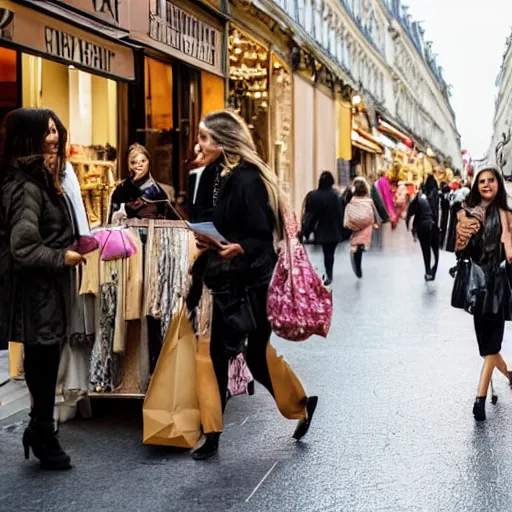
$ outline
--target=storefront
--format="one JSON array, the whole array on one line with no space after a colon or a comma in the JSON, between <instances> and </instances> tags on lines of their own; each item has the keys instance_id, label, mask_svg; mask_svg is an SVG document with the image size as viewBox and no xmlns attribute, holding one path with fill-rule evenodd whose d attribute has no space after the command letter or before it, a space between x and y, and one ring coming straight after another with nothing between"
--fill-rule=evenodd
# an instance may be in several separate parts
<instances>
[{"instance_id":1,"label":"storefront","mask_svg":"<svg viewBox=\"0 0 512 512\"><path fill-rule=\"evenodd\" d=\"M292 185L294 180L293 171L293 91L292 74L289 64L289 50L290 46L287 35L270 30L271 23L262 12L253 6L248 7L236 1L233 4L233 21L230 25L228 43L229 83L228 106L236 110L246 120L252 133L258 152L276 173L279 178L282 190L292 198L295 194Z\"/></svg>"},{"instance_id":2,"label":"storefront","mask_svg":"<svg viewBox=\"0 0 512 512\"><path fill-rule=\"evenodd\" d=\"M153 171L156 180L173 186L182 212L186 212L188 163L192 159L200 120L206 113L225 107L225 43L224 39L225 15L209 4L196 4L175 0L171 1L140 0L133 4L130 39L143 47L144 51L139 57L137 65L141 78L131 91L130 138L146 146L152 155Z\"/></svg>"},{"instance_id":3,"label":"storefront","mask_svg":"<svg viewBox=\"0 0 512 512\"><path fill-rule=\"evenodd\" d=\"M46 107L54 110L68 130L69 160L74 166L80 181L90 222L93 227L102 224L106 219L109 197L120 175L117 165L117 154L127 146L127 137L120 125L123 113L121 107L127 95L127 82L135 80L134 55L132 47L117 40L125 33L112 27L101 36L100 23L91 21L89 26L86 17L80 17L81 28L74 24L73 13L48 2L43 8L33 9L8 0L0 0L0 109L0 117L16 107ZM34 7L37 2L23 2Z\"/></svg>"}]
</instances>

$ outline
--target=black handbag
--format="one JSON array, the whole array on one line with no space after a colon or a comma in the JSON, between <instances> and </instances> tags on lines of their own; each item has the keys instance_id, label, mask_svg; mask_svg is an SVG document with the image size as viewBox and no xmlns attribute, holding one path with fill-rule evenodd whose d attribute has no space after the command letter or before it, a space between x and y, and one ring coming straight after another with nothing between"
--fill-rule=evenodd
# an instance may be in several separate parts
<instances>
[{"instance_id":1,"label":"black handbag","mask_svg":"<svg viewBox=\"0 0 512 512\"><path fill-rule=\"evenodd\" d=\"M246 289L242 291L236 291L218 292L213 294L215 304L221 313L223 318L222 335L222 340L225 352L234 357L245 350L248 336L252 332L256 330L257 326L255 317Z\"/></svg>"}]
</instances>

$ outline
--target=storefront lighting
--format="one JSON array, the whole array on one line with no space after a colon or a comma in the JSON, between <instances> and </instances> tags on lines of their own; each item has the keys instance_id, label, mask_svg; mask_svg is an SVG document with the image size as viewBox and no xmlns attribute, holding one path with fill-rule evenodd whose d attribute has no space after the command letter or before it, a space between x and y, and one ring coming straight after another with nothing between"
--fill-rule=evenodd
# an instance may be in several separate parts
<instances>
[{"instance_id":1,"label":"storefront lighting","mask_svg":"<svg viewBox=\"0 0 512 512\"><path fill-rule=\"evenodd\" d=\"M430 147L428 148L427 149L427 156L430 157L434 157L435 155L432 149Z\"/></svg>"},{"instance_id":2,"label":"storefront lighting","mask_svg":"<svg viewBox=\"0 0 512 512\"><path fill-rule=\"evenodd\" d=\"M233 40L233 43L236 45L240 45L242 41L241 40L238 34L236 34Z\"/></svg>"},{"instance_id":3,"label":"storefront lighting","mask_svg":"<svg viewBox=\"0 0 512 512\"><path fill-rule=\"evenodd\" d=\"M267 102L265 101L264 100L261 104L261 107L264 109L266 109L268 106Z\"/></svg>"},{"instance_id":4,"label":"storefront lighting","mask_svg":"<svg viewBox=\"0 0 512 512\"><path fill-rule=\"evenodd\" d=\"M418 158L420 159L423 159L425 155L421 152L418 154Z\"/></svg>"},{"instance_id":5,"label":"storefront lighting","mask_svg":"<svg viewBox=\"0 0 512 512\"><path fill-rule=\"evenodd\" d=\"M268 92L266 91L265 90L262 94L263 99L264 98L267 98L268 96Z\"/></svg>"},{"instance_id":6,"label":"storefront lighting","mask_svg":"<svg viewBox=\"0 0 512 512\"><path fill-rule=\"evenodd\" d=\"M242 49L240 48L236 48L234 51L235 54L240 55L242 53Z\"/></svg>"},{"instance_id":7,"label":"storefront lighting","mask_svg":"<svg viewBox=\"0 0 512 512\"><path fill-rule=\"evenodd\" d=\"M256 99L260 99L262 95L260 91L258 91L254 93L254 98Z\"/></svg>"},{"instance_id":8,"label":"storefront lighting","mask_svg":"<svg viewBox=\"0 0 512 512\"><path fill-rule=\"evenodd\" d=\"M276 69L280 69L281 67L281 66L279 62L275 62L274 64L274 68Z\"/></svg>"},{"instance_id":9,"label":"storefront lighting","mask_svg":"<svg viewBox=\"0 0 512 512\"><path fill-rule=\"evenodd\" d=\"M358 141L360 138L360 136L358 132L354 130L352 130L352 132L351 136L353 141Z\"/></svg>"},{"instance_id":10,"label":"storefront lighting","mask_svg":"<svg viewBox=\"0 0 512 512\"><path fill-rule=\"evenodd\" d=\"M76 67L73 65L69 65L68 68L70 70L76 70Z\"/></svg>"},{"instance_id":11,"label":"storefront lighting","mask_svg":"<svg viewBox=\"0 0 512 512\"><path fill-rule=\"evenodd\" d=\"M352 103L353 105L357 105L361 104L362 100L361 96L357 94L358 95L353 96L352 99Z\"/></svg>"}]
</instances>

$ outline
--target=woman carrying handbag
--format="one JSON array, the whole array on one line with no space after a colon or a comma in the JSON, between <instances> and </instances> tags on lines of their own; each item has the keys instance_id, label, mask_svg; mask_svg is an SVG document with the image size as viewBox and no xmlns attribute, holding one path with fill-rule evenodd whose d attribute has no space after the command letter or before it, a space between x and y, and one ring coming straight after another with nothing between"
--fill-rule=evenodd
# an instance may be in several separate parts
<instances>
[{"instance_id":1,"label":"woman carrying handbag","mask_svg":"<svg viewBox=\"0 0 512 512\"><path fill-rule=\"evenodd\" d=\"M221 248L210 248L202 261L204 267L202 273L205 284L214 294L214 302L210 351L219 387L222 406L226 403L228 379L228 363L234 352L245 349L247 364L255 379L265 386L275 400L279 410L286 418L299 420L293 437L298 440L307 433L317 402L317 397L308 396L291 368L269 343L272 329L267 314L267 292L277 259L273 239L282 239L280 208L282 200L275 173L258 156L250 131L245 121L233 112L225 110L208 114L200 123L198 142L205 159L217 161L222 168L223 184L214 194L213 222L218 231L229 242ZM205 432L205 436L192 453L195 460L204 460L217 454L220 432Z\"/></svg>"},{"instance_id":2,"label":"woman carrying handbag","mask_svg":"<svg viewBox=\"0 0 512 512\"><path fill-rule=\"evenodd\" d=\"M484 359L477 396L474 403L473 412L476 421L486 420L485 407L486 399L493 372L496 367L512 384L512 375L500 353L504 332L505 322L510 316L507 294L497 293L498 289L509 289L509 284L502 264L512 262L512 241L510 229L512 214L508 204L503 178L498 168L490 164L478 172L467 200L458 214L458 221L456 231L456 250L460 258L467 258L472 266L483 275L478 288L483 291L475 293L470 308L465 308L473 314L475 331L480 354Z\"/></svg>"}]
</instances>

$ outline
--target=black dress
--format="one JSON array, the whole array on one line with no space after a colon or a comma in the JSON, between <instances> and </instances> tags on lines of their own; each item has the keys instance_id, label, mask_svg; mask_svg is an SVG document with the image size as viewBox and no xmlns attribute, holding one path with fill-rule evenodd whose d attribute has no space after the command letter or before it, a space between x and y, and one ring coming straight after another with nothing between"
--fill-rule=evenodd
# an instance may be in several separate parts
<instances>
[{"instance_id":1,"label":"black dress","mask_svg":"<svg viewBox=\"0 0 512 512\"><path fill-rule=\"evenodd\" d=\"M472 237L467 249L472 260L483 268L485 274L488 282L490 282L489 276L497 272L501 263L504 261L504 250L500 241L501 235L497 236L495 240L485 239L485 227ZM505 325L505 317L503 309L496 318L488 318L483 316L481 312L476 311L473 315L475 332L481 357L497 354L501 351Z\"/></svg>"}]
</instances>

